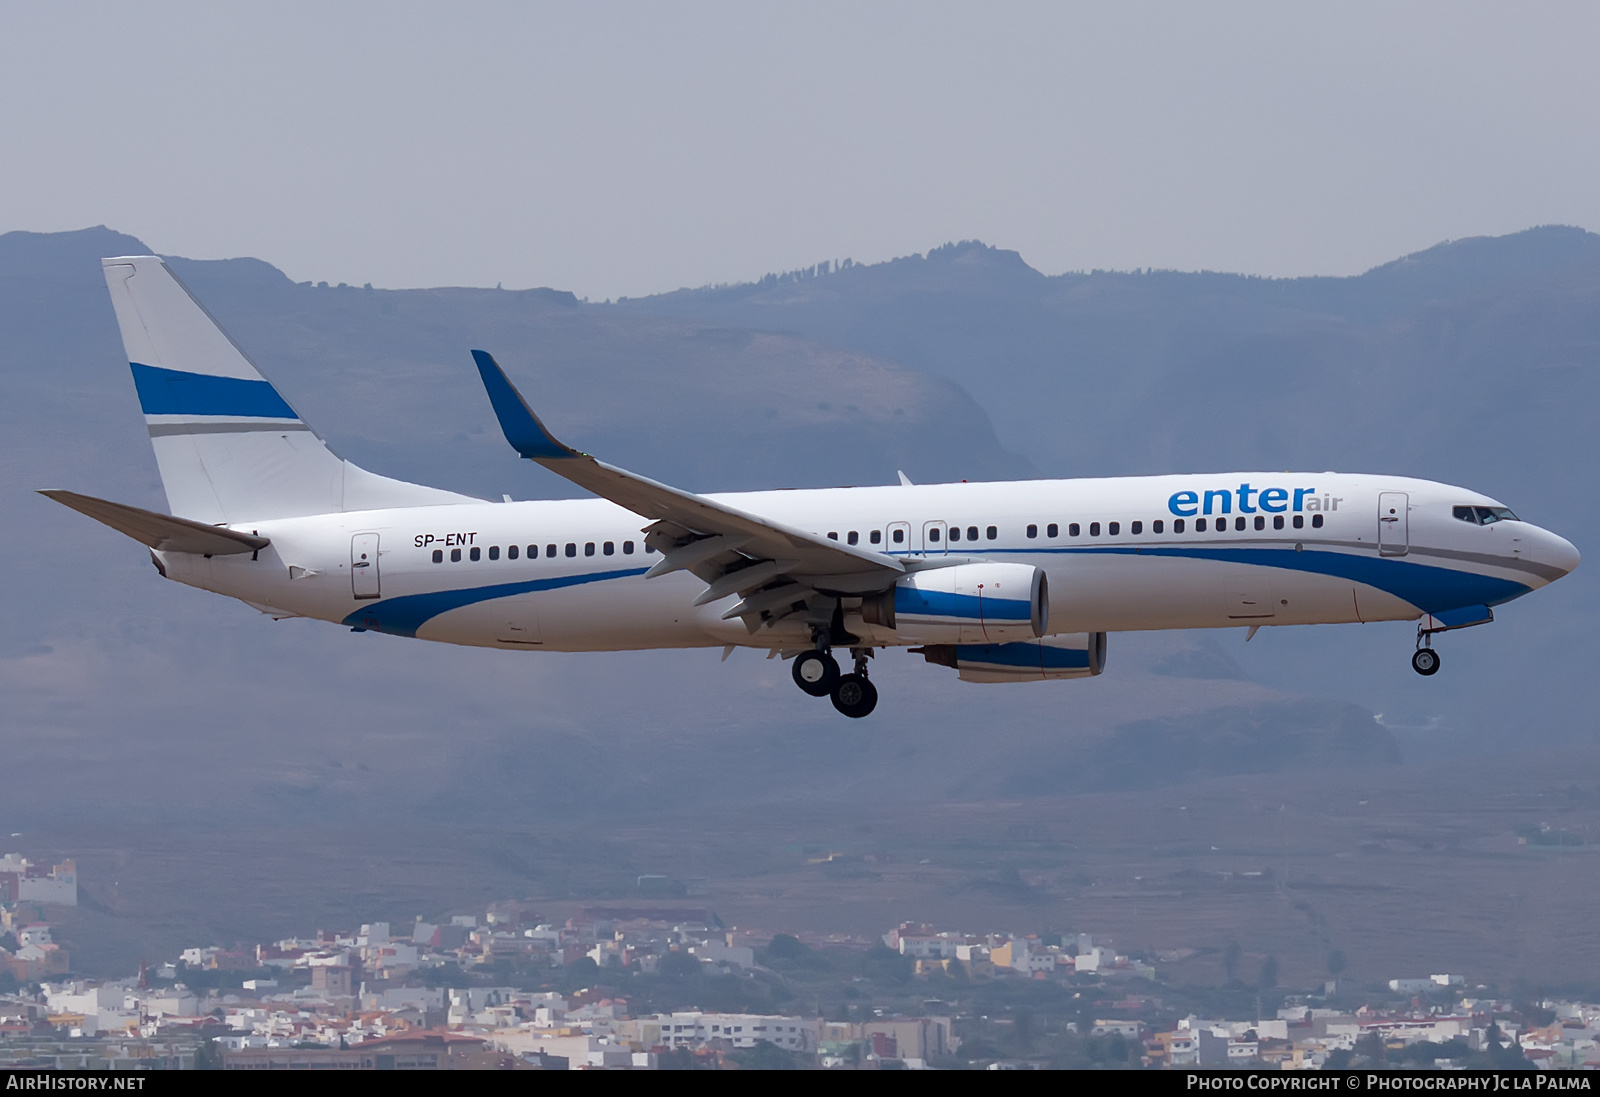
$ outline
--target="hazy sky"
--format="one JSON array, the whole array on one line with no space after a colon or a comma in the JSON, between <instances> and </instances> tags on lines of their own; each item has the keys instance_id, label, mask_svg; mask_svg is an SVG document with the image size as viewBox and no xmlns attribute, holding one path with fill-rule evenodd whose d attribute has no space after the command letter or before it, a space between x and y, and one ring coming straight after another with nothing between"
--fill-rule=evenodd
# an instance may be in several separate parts
<instances>
[{"instance_id":1,"label":"hazy sky","mask_svg":"<svg viewBox=\"0 0 1600 1097\"><path fill-rule=\"evenodd\" d=\"M830 258L876 261L967 237L1016 250L1041 271L1146 266L1276 274L1351 273L1443 240L1557 222L1600 228L1599 4L998 4L738 3L26 4L0 0L0 230L62 231L104 222L170 254L266 257L296 278L385 285L554 285L597 299L749 278Z\"/></svg>"}]
</instances>

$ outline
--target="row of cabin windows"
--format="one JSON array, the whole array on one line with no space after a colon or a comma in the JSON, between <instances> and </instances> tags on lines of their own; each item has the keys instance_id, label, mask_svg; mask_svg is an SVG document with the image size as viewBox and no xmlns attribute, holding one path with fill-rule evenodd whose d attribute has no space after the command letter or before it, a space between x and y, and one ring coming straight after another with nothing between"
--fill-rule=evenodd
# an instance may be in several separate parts
<instances>
[{"instance_id":1,"label":"row of cabin windows","mask_svg":"<svg viewBox=\"0 0 1600 1097\"><path fill-rule=\"evenodd\" d=\"M1172 520L1172 533L1181 535L1187 531L1187 520L1182 517ZM1252 525L1244 516L1233 519L1233 529L1238 532L1245 532ZM1106 524L1106 535L1118 537L1121 533L1121 522L1112 521ZM1067 535L1073 539L1082 535L1082 525L1074 522L1067 525ZM1193 520L1195 532L1208 532L1209 519L1201 517ZM1054 522L1045 527L1046 538L1053 539L1059 538L1060 526ZM1253 528L1259 532L1267 529L1266 516L1257 514L1253 520ZM1150 522L1152 534L1165 534L1165 520L1158 519ZM1130 535L1143 535L1144 522L1133 521L1128 524ZM1282 531L1286 525L1284 515L1273 515L1271 528ZM1100 537L1102 529L1101 522L1090 522L1088 526L1088 536ZM1297 514L1292 516L1292 528L1300 529L1305 527L1305 515ZM1215 519L1215 532L1226 532L1229 519L1222 517ZM1026 536L1032 540L1039 536L1039 528L1035 523L1026 526ZM1312 528L1320 528L1324 525L1322 513L1312 515Z\"/></svg>"},{"instance_id":2,"label":"row of cabin windows","mask_svg":"<svg viewBox=\"0 0 1600 1097\"><path fill-rule=\"evenodd\" d=\"M948 527L948 541L959 542L963 539L963 528L955 524ZM902 527L892 530L891 540L893 544L905 544L906 529ZM979 526L967 526L965 530L965 540L977 542L980 538ZM933 543L941 540L940 527L934 526L926 529L926 538ZM998 526L989 525L983 533L984 538L992 541L998 539ZM869 530L868 539L871 544L880 544L882 540L882 530ZM846 532L845 539L847 544L854 545L859 543L859 532L854 530ZM840 537L838 531L830 531L826 535L829 539L838 541Z\"/></svg>"},{"instance_id":3,"label":"row of cabin windows","mask_svg":"<svg viewBox=\"0 0 1600 1097\"><path fill-rule=\"evenodd\" d=\"M559 555L574 559L578 554L578 543L566 543L563 550L556 544L545 544L543 555L547 558L555 558ZM616 555L618 546L615 542L607 541L599 545L599 553L606 556ZM484 549L475 546L466 550L468 560L475 561L482 560ZM505 549L505 559L517 560L522 552L520 546L512 545ZM587 541L583 546L582 554L588 558L597 554L597 543ZM526 547L526 556L530 560L540 557L540 545L531 544ZM622 542L621 551L623 555L633 555L636 550L635 543L631 540ZM493 561L501 559L501 548L497 545L488 547L487 558ZM463 558L463 549L453 547L448 558L453 562L460 562ZM437 564L444 563L444 549L435 549L432 554L432 561ZM647 545L641 545L643 552L652 555L655 550Z\"/></svg>"},{"instance_id":4,"label":"row of cabin windows","mask_svg":"<svg viewBox=\"0 0 1600 1097\"><path fill-rule=\"evenodd\" d=\"M543 556L551 559L561 555L572 559L578 555L578 543L568 542L561 551L557 544L545 544ZM903 526L891 530L891 541L898 546L905 543L906 530ZM609 557L617 553L616 542L606 541L599 545L599 553ZM963 540L962 526L948 527L948 540L953 543ZM963 532L966 541L979 541L979 526L967 526ZM1181 535L1187 531L1186 518L1172 520L1172 533ZM1195 533L1208 532L1209 519L1202 517L1193 520ZM927 541L940 542L940 528L934 525L925 529ZM1251 524L1244 516L1233 519L1235 532L1245 532ZM1084 532L1079 522L1067 524L1067 537L1076 538ZM1121 535L1121 522L1111 521L1105 525L1107 536ZM1055 540L1060 534L1059 523L1048 523L1044 536ZM1128 524L1130 535L1143 535L1143 521L1133 521ZM505 559L518 560L521 551L519 546L511 545L505 551ZM1151 533L1165 534L1165 519L1151 521ZM475 546L466 550L468 560L479 561L484 550ZM1253 518L1253 528L1258 531L1266 530L1266 517L1258 514ZM870 544L882 543L882 530L873 529L867 534ZM526 546L527 559L536 559L541 555L537 543ZM984 539L998 540L998 527L990 525L983 532ZM1101 522L1089 522L1089 537L1101 537ZM501 559L501 547L491 545L487 550L488 560ZM585 542L582 555L589 557L596 555L597 543ZM630 540L621 544L622 555L634 555L636 545ZM1285 529L1285 515L1273 515L1272 529ZM1036 539L1039 535L1039 525L1030 523L1026 528L1026 537ZM859 543L859 531L846 532L845 541L852 546ZM1305 528L1304 514L1292 515L1292 528ZM1228 518L1214 519L1216 532L1227 532ZM1311 527L1320 529L1324 523L1323 514L1312 514ZM463 558L463 549L450 549L450 561L459 563ZM435 564L444 562L444 549L434 549L432 559ZM827 538L839 541L838 531L829 531ZM642 551L650 555L654 550L645 544Z\"/></svg>"}]
</instances>

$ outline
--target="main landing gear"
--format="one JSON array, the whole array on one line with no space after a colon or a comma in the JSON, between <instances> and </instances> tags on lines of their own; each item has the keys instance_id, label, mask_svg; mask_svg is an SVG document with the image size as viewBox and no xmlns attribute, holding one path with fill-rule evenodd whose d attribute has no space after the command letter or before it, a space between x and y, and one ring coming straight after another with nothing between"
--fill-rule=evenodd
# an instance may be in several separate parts
<instances>
[{"instance_id":1,"label":"main landing gear","mask_svg":"<svg viewBox=\"0 0 1600 1097\"><path fill-rule=\"evenodd\" d=\"M792 672L795 683L804 692L813 697L829 696L835 708L846 717L861 718L870 714L877 704L878 692L868 677L867 662L871 655L870 648L851 648L855 666L852 673L841 674L838 663L828 650L820 647L795 656Z\"/></svg>"}]
</instances>

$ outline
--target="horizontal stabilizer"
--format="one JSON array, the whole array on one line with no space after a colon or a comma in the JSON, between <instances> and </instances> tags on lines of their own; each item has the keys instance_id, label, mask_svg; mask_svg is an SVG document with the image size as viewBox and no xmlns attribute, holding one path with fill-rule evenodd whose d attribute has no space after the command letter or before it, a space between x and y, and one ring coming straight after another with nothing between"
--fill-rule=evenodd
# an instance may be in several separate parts
<instances>
[{"instance_id":1,"label":"horizontal stabilizer","mask_svg":"<svg viewBox=\"0 0 1600 1097\"><path fill-rule=\"evenodd\" d=\"M43 490L39 493L92 518L153 549L208 555L222 555L252 552L268 546L269 539L194 521L62 490Z\"/></svg>"}]
</instances>

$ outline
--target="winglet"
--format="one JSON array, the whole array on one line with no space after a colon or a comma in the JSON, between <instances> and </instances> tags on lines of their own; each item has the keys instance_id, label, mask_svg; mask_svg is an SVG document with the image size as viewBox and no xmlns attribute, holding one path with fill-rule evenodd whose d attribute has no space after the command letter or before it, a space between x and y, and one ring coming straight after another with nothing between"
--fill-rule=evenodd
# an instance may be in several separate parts
<instances>
[{"instance_id":1,"label":"winglet","mask_svg":"<svg viewBox=\"0 0 1600 1097\"><path fill-rule=\"evenodd\" d=\"M502 430L507 440L523 457L534 460L562 459L583 456L560 442L548 431L489 353L475 349L471 352Z\"/></svg>"}]
</instances>

